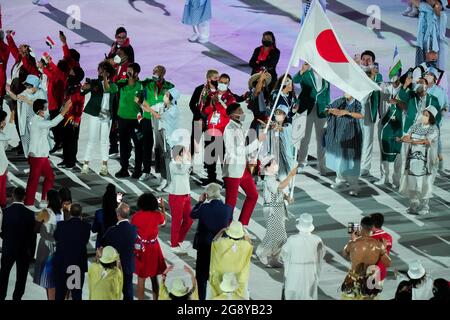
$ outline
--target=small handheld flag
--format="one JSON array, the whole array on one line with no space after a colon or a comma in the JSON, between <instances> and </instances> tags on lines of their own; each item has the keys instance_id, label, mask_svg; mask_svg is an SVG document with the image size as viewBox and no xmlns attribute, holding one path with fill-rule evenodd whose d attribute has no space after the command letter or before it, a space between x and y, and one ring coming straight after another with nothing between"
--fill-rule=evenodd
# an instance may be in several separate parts
<instances>
[{"instance_id":1,"label":"small handheld flag","mask_svg":"<svg viewBox=\"0 0 450 320\"><path fill-rule=\"evenodd\" d=\"M399 55L398 49L396 45L394 52L393 61L391 66L389 70L389 78L391 79L397 76L401 73L402 65Z\"/></svg>"},{"instance_id":2,"label":"small handheld flag","mask_svg":"<svg viewBox=\"0 0 450 320\"><path fill-rule=\"evenodd\" d=\"M55 47L55 43L48 35L46 38L46 44L51 48L49 49L53 49L54 45Z\"/></svg>"}]
</instances>

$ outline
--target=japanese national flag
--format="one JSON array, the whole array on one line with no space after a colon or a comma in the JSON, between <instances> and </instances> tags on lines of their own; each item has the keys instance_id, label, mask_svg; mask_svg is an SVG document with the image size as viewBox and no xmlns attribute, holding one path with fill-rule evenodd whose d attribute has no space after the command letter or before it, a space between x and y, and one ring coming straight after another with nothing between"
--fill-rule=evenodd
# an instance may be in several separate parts
<instances>
[{"instance_id":1,"label":"japanese national flag","mask_svg":"<svg viewBox=\"0 0 450 320\"><path fill-rule=\"evenodd\" d=\"M337 39L336 34L329 20L320 4L317 0L313 1L301 29L293 52L292 65L298 67L300 58L305 61L322 77L337 87L360 101L364 100L373 90L380 90L379 86L367 76L365 72L361 69L345 51L339 40Z\"/></svg>"}]
</instances>

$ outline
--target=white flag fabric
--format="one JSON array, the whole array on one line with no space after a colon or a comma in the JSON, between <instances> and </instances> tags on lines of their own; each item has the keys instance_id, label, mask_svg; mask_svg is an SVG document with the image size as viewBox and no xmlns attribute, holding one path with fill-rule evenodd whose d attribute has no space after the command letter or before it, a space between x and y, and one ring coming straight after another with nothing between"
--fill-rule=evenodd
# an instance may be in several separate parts
<instances>
[{"instance_id":1,"label":"white flag fabric","mask_svg":"<svg viewBox=\"0 0 450 320\"><path fill-rule=\"evenodd\" d=\"M338 40L330 22L318 0L313 0L297 39L292 58L292 65L298 68L300 59L305 61L321 76L335 86L354 97L356 100L363 101L373 90L381 90L379 86L367 76L365 72L354 61L346 52Z\"/></svg>"}]
</instances>

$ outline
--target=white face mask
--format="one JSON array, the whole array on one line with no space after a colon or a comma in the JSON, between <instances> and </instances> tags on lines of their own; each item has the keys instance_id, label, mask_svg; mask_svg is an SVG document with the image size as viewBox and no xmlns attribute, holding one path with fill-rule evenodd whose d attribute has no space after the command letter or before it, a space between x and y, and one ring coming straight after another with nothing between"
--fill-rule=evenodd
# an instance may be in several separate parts
<instances>
[{"instance_id":1,"label":"white face mask","mask_svg":"<svg viewBox=\"0 0 450 320\"><path fill-rule=\"evenodd\" d=\"M218 90L224 92L222 91L227 91L228 87L228 85L223 83L219 83L218 86Z\"/></svg>"},{"instance_id":2,"label":"white face mask","mask_svg":"<svg viewBox=\"0 0 450 320\"><path fill-rule=\"evenodd\" d=\"M113 61L114 59L114 63L116 64L120 64L122 60L120 57L121 56L115 55Z\"/></svg>"},{"instance_id":3,"label":"white face mask","mask_svg":"<svg viewBox=\"0 0 450 320\"><path fill-rule=\"evenodd\" d=\"M371 65L367 66L360 64L360 66L364 72L367 72L371 70L371 66L369 66Z\"/></svg>"},{"instance_id":4,"label":"white face mask","mask_svg":"<svg viewBox=\"0 0 450 320\"><path fill-rule=\"evenodd\" d=\"M50 114L48 109L44 111L44 119L50 119Z\"/></svg>"}]
</instances>

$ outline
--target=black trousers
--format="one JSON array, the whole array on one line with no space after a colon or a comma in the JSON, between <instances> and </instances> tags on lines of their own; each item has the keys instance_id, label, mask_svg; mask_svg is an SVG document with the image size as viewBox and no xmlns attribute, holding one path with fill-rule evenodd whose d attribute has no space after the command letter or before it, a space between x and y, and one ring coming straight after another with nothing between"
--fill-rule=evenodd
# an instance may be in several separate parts
<instances>
[{"instance_id":1,"label":"black trousers","mask_svg":"<svg viewBox=\"0 0 450 320\"><path fill-rule=\"evenodd\" d=\"M65 300L68 293L70 292L72 300L82 300L82 290L85 278L85 271L80 271L80 285L79 289L69 289L67 286L67 282L68 278L73 276L74 274L66 273L67 267L60 268L56 266L54 275L55 283L55 300Z\"/></svg>"},{"instance_id":2,"label":"black trousers","mask_svg":"<svg viewBox=\"0 0 450 320\"><path fill-rule=\"evenodd\" d=\"M225 150L223 136L211 136L205 133L204 140L205 149L204 158L204 166L207 172L208 180L212 181L216 180L217 176L216 171L217 161L220 159L222 166L223 162Z\"/></svg>"},{"instance_id":3,"label":"black trousers","mask_svg":"<svg viewBox=\"0 0 450 320\"><path fill-rule=\"evenodd\" d=\"M63 122L62 120L59 124L51 129L54 137L54 140L55 146L61 146L63 142ZM60 112L57 108L57 110L50 110L49 112L51 121L53 119L60 114Z\"/></svg>"},{"instance_id":4,"label":"black trousers","mask_svg":"<svg viewBox=\"0 0 450 320\"><path fill-rule=\"evenodd\" d=\"M118 153L119 151L119 145L118 147L119 139L118 118L117 112L118 112L119 99L119 95L117 93L114 97L112 107L112 123L109 136L110 146L109 150L109 154Z\"/></svg>"},{"instance_id":5,"label":"black trousers","mask_svg":"<svg viewBox=\"0 0 450 320\"><path fill-rule=\"evenodd\" d=\"M196 272L196 277L198 288L199 300L206 300L207 282L209 278L209 273L211 253L211 245L200 245L197 249Z\"/></svg>"},{"instance_id":6,"label":"black trousers","mask_svg":"<svg viewBox=\"0 0 450 320\"><path fill-rule=\"evenodd\" d=\"M5 300L6 298L9 279L10 273L15 262L16 265L16 277L15 288L13 294L13 300L21 300L25 290L30 261L29 253L18 253L13 255L3 254L1 258L0 277L0 300Z\"/></svg>"},{"instance_id":7,"label":"black trousers","mask_svg":"<svg viewBox=\"0 0 450 320\"><path fill-rule=\"evenodd\" d=\"M123 276L123 291L122 289L123 295L123 300L133 300L134 295L133 292L133 285L132 281L133 277L133 273L129 274L124 273Z\"/></svg>"},{"instance_id":8,"label":"black trousers","mask_svg":"<svg viewBox=\"0 0 450 320\"><path fill-rule=\"evenodd\" d=\"M76 157L78 149L79 126L74 126L69 123L63 128L63 160L67 167L71 167L75 165L77 160Z\"/></svg>"},{"instance_id":9,"label":"black trousers","mask_svg":"<svg viewBox=\"0 0 450 320\"><path fill-rule=\"evenodd\" d=\"M138 137L139 134L141 134L138 121L136 120L125 119L119 118L119 126L120 148L120 162L122 170L128 170L129 164L129 159L131 155L131 140L133 140L135 155L135 167L134 171L140 173L142 168L142 156L143 150L142 143L143 145L142 137Z\"/></svg>"},{"instance_id":10,"label":"black trousers","mask_svg":"<svg viewBox=\"0 0 450 320\"><path fill-rule=\"evenodd\" d=\"M148 174L150 173L152 156L154 143L152 123L151 119L142 119L141 123L143 136L143 172Z\"/></svg>"}]
</instances>

